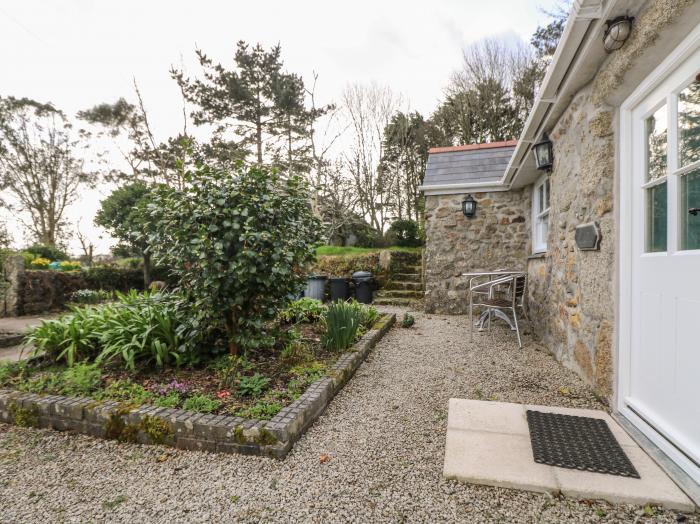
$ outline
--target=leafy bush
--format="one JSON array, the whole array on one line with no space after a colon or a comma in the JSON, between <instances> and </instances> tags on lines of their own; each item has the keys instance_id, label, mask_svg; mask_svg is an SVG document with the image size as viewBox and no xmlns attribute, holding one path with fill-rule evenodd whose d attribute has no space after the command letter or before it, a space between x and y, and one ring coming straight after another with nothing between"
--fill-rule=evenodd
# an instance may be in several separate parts
<instances>
[{"instance_id":1,"label":"leafy bush","mask_svg":"<svg viewBox=\"0 0 700 524\"><path fill-rule=\"evenodd\" d=\"M35 345L35 354L45 352L50 359L67 362L70 367L80 360L89 359L101 364L121 360L128 369L135 370L137 364L162 367L172 364L178 364L191 357L189 347L183 344L179 333L180 299L177 295L155 293L117 294L118 303L98 306L71 307L72 313L54 320L44 321L30 332L26 340Z\"/></svg>"},{"instance_id":2,"label":"leafy bush","mask_svg":"<svg viewBox=\"0 0 700 524\"><path fill-rule=\"evenodd\" d=\"M393 238L396 244L397 245L403 247L416 247L422 245L422 240L420 236L420 232L418 223L412 220L407 220L396 220L391 225L388 232L388 236Z\"/></svg>"},{"instance_id":3,"label":"leafy bush","mask_svg":"<svg viewBox=\"0 0 700 524\"><path fill-rule=\"evenodd\" d=\"M32 260L29 265L30 269L41 270L45 270L49 269L50 260L42 257L39 257Z\"/></svg>"},{"instance_id":4,"label":"leafy bush","mask_svg":"<svg viewBox=\"0 0 700 524\"><path fill-rule=\"evenodd\" d=\"M98 400L107 399L130 403L139 404L150 402L153 398L153 394L149 391L139 384L126 380L117 380L112 382L97 395Z\"/></svg>"},{"instance_id":5,"label":"leafy bush","mask_svg":"<svg viewBox=\"0 0 700 524\"><path fill-rule=\"evenodd\" d=\"M256 372L253 376L244 376L240 377L238 389L243 396L259 397L266 390L270 382L270 379Z\"/></svg>"},{"instance_id":6,"label":"leafy bush","mask_svg":"<svg viewBox=\"0 0 700 524\"><path fill-rule=\"evenodd\" d=\"M71 293L69 301L76 304L97 304L109 300L113 298L113 293L103 290L81 289Z\"/></svg>"},{"instance_id":7,"label":"leafy bush","mask_svg":"<svg viewBox=\"0 0 700 524\"><path fill-rule=\"evenodd\" d=\"M50 260L48 261L54 260L58 261L67 260L69 257L67 253L59 248L52 246L41 244L35 244L26 248L24 251L32 255L36 258L42 258Z\"/></svg>"},{"instance_id":8,"label":"leafy bush","mask_svg":"<svg viewBox=\"0 0 700 524\"><path fill-rule=\"evenodd\" d=\"M217 410L221 406L221 402L206 395L194 395L184 400L183 409L202 413L210 413Z\"/></svg>"},{"instance_id":9,"label":"leafy bush","mask_svg":"<svg viewBox=\"0 0 700 524\"><path fill-rule=\"evenodd\" d=\"M288 296L298 294L305 284L305 272L300 269L313 260L315 245L319 238L320 224L308 205L308 189L301 177L283 177L280 173L259 167L245 167L240 163L232 173L201 166L195 173L185 174L187 183L183 189L158 192L149 206L157 228L149 240L157 258L171 269L193 304L197 322L225 326L229 352L235 355L249 348L260 346L266 323L275 318L278 309Z\"/></svg>"},{"instance_id":10,"label":"leafy bush","mask_svg":"<svg viewBox=\"0 0 700 524\"><path fill-rule=\"evenodd\" d=\"M353 298L349 303L357 312L361 326L365 328L369 328L376 321L379 316L379 312L375 307L362 304L358 302Z\"/></svg>"},{"instance_id":11,"label":"leafy bush","mask_svg":"<svg viewBox=\"0 0 700 524\"><path fill-rule=\"evenodd\" d=\"M252 406L238 411L237 415L241 417L262 420L269 420L279 413L283 407L281 403L276 401L261 400Z\"/></svg>"},{"instance_id":12,"label":"leafy bush","mask_svg":"<svg viewBox=\"0 0 700 524\"><path fill-rule=\"evenodd\" d=\"M98 390L101 384L101 370L94 364L80 363L59 373L39 373L23 382L19 385L20 389L35 393L45 393L58 394L72 396L87 396Z\"/></svg>"},{"instance_id":13,"label":"leafy bush","mask_svg":"<svg viewBox=\"0 0 700 524\"><path fill-rule=\"evenodd\" d=\"M179 393L173 391L163 396L157 397L153 403L156 407L171 408L175 408L179 406L181 401L181 397Z\"/></svg>"},{"instance_id":14,"label":"leafy bush","mask_svg":"<svg viewBox=\"0 0 700 524\"><path fill-rule=\"evenodd\" d=\"M362 314L360 309L349 303L338 301L329 306L323 317L323 321L325 330L321 338L321 342L326 349L335 351L347 349L353 344L357 336L358 330L361 326Z\"/></svg>"},{"instance_id":15,"label":"leafy bush","mask_svg":"<svg viewBox=\"0 0 700 524\"><path fill-rule=\"evenodd\" d=\"M131 269L108 266L93 266L84 272L87 287L91 289L98 289L110 291L119 291L126 292L132 289L140 290L143 289L143 273L138 269Z\"/></svg>"},{"instance_id":16,"label":"leafy bush","mask_svg":"<svg viewBox=\"0 0 700 524\"><path fill-rule=\"evenodd\" d=\"M279 314L280 321L287 323L299 323L297 322L310 323L319 320L326 308L321 301L311 298L305 297L292 302L284 309Z\"/></svg>"},{"instance_id":17,"label":"leafy bush","mask_svg":"<svg viewBox=\"0 0 700 524\"><path fill-rule=\"evenodd\" d=\"M280 357L283 361L291 363L296 362L303 362L311 359L313 356L311 349L302 340L296 339L288 342L280 353Z\"/></svg>"},{"instance_id":18,"label":"leafy bush","mask_svg":"<svg viewBox=\"0 0 700 524\"><path fill-rule=\"evenodd\" d=\"M241 356L224 355L210 363L208 367L215 372L219 380L220 387L225 388L231 388L235 387L237 381L242 373L250 371L254 368L254 365Z\"/></svg>"},{"instance_id":19,"label":"leafy bush","mask_svg":"<svg viewBox=\"0 0 700 524\"><path fill-rule=\"evenodd\" d=\"M415 322L415 318L411 315L408 313L404 313L403 319L402 320L402 324L401 324L403 328L409 328L413 326Z\"/></svg>"}]
</instances>

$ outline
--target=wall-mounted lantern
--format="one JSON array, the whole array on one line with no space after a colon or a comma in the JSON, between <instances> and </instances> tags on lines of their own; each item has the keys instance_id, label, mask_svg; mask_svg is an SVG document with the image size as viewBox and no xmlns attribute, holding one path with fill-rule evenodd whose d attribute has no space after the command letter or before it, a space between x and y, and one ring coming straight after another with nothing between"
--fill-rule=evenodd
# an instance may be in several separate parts
<instances>
[{"instance_id":1,"label":"wall-mounted lantern","mask_svg":"<svg viewBox=\"0 0 700 524\"><path fill-rule=\"evenodd\" d=\"M541 141L533 145L532 149L533 149L537 169L545 170L546 169L551 169L553 162L553 150L552 143L549 139L546 133L543 136Z\"/></svg>"},{"instance_id":2,"label":"wall-mounted lantern","mask_svg":"<svg viewBox=\"0 0 700 524\"><path fill-rule=\"evenodd\" d=\"M473 218L475 216L476 212L477 203L475 199L474 199L470 193L462 200L462 211L465 217L469 218Z\"/></svg>"},{"instance_id":3,"label":"wall-mounted lantern","mask_svg":"<svg viewBox=\"0 0 700 524\"><path fill-rule=\"evenodd\" d=\"M624 44L630 35L634 18L626 16L619 16L606 22L607 26L603 36L603 42L605 50L609 53L616 50L620 49Z\"/></svg>"}]
</instances>

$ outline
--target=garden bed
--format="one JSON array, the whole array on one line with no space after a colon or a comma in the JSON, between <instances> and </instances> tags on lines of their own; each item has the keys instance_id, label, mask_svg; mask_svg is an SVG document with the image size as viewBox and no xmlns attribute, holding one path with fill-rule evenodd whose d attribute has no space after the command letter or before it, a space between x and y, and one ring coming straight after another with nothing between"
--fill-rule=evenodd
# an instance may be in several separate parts
<instances>
[{"instance_id":1,"label":"garden bed","mask_svg":"<svg viewBox=\"0 0 700 524\"><path fill-rule=\"evenodd\" d=\"M195 411L147 404L137 405L132 402L45 394L6 390L0 391L0 421L20 425L52 428L58 430L71 430L100 437L143 443L159 443L186 449L266 455L283 458L295 442L323 411L332 398L344 385L377 342L395 321L395 315L382 315L350 350L339 355L335 363L327 365L322 376L311 383L299 397L284 407L269 420ZM225 402L218 408L225 412ZM149 379L144 374L143 381L147 384ZM139 384L132 379L130 384Z\"/></svg>"}]
</instances>

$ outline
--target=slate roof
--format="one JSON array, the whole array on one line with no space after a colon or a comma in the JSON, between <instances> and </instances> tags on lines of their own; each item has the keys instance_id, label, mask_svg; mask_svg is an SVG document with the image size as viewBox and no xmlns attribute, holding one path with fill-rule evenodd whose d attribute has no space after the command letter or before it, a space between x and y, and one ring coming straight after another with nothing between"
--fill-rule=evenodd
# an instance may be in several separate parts
<instances>
[{"instance_id":1,"label":"slate roof","mask_svg":"<svg viewBox=\"0 0 700 524\"><path fill-rule=\"evenodd\" d=\"M449 147L430 148L423 185L423 189L428 189L432 186L437 186L470 183L490 183L499 181L503 176L512 154L517 144L517 140Z\"/></svg>"}]
</instances>

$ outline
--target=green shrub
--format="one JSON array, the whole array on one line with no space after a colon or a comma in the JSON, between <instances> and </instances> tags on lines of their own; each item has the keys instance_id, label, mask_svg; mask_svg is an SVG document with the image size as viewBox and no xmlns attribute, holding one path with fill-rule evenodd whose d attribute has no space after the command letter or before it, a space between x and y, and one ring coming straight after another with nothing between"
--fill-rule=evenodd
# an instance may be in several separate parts
<instances>
[{"instance_id":1,"label":"green shrub","mask_svg":"<svg viewBox=\"0 0 700 524\"><path fill-rule=\"evenodd\" d=\"M137 404L149 403L153 398L153 394L142 386L129 380L117 380L112 382L97 395L97 398L101 400L106 399L114 400L122 402Z\"/></svg>"},{"instance_id":2,"label":"green shrub","mask_svg":"<svg viewBox=\"0 0 700 524\"><path fill-rule=\"evenodd\" d=\"M321 338L321 342L325 348L333 351L337 351L346 349L352 345L357 337L358 331L361 326L362 315L361 310L350 303L338 301L329 306L323 318L323 322L325 330Z\"/></svg>"},{"instance_id":3,"label":"green shrub","mask_svg":"<svg viewBox=\"0 0 700 524\"><path fill-rule=\"evenodd\" d=\"M80 363L63 371L60 378L61 386L61 393L65 395L74 396L88 396L99 388L101 384L101 372L98 366L94 364Z\"/></svg>"},{"instance_id":4,"label":"green shrub","mask_svg":"<svg viewBox=\"0 0 700 524\"><path fill-rule=\"evenodd\" d=\"M58 261L67 260L69 257L67 253L59 248L42 244L35 244L26 248L24 251L32 255L36 258L40 257L52 261Z\"/></svg>"},{"instance_id":5,"label":"green shrub","mask_svg":"<svg viewBox=\"0 0 700 524\"><path fill-rule=\"evenodd\" d=\"M360 323L362 327L367 328L372 326L379 316L379 312L375 307L362 304L358 302L353 298L348 304L355 309L359 318Z\"/></svg>"},{"instance_id":6,"label":"green shrub","mask_svg":"<svg viewBox=\"0 0 700 524\"><path fill-rule=\"evenodd\" d=\"M153 403L155 406L165 408L175 408L179 406L181 402L181 396L176 391L172 391L165 395L157 397Z\"/></svg>"},{"instance_id":7,"label":"green shrub","mask_svg":"<svg viewBox=\"0 0 700 524\"><path fill-rule=\"evenodd\" d=\"M215 372L219 381L220 388L234 388L241 374L252 370L255 366L242 356L224 355L209 363L208 368Z\"/></svg>"},{"instance_id":8,"label":"green shrub","mask_svg":"<svg viewBox=\"0 0 700 524\"><path fill-rule=\"evenodd\" d=\"M264 420L269 420L279 413L283 407L281 403L274 401L261 400L252 406L238 411L235 415L245 418Z\"/></svg>"},{"instance_id":9,"label":"green shrub","mask_svg":"<svg viewBox=\"0 0 700 524\"><path fill-rule=\"evenodd\" d=\"M240 377L238 389L243 396L259 397L266 390L270 382L270 379L256 372L253 376L244 376Z\"/></svg>"},{"instance_id":10,"label":"green shrub","mask_svg":"<svg viewBox=\"0 0 700 524\"><path fill-rule=\"evenodd\" d=\"M91 289L98 289L110 291L119 291L126 292L132 289L141 290L144 288L143 273L140 269L133 269L121 268L113 266L94 266L85 271L84 275L87 286Z\"/></svg>"},{"instance_id":11,"label":"green shrub","mask_svg":"<svg viewBox=\"0 0 700 524\"><path fill-rule=\"evenodd\" d=\"M422 241L419 226L417 222L412 220L403 219L394 221L391 225L388 232L388 236L392 238L396 245L403 247L416 247L422 245Z\"/></svg>"},{"instance_id":12,"label":"green shrub","mask_svg":"<svg viewBox=\"0 0 700 524\"><path fill-rule=\"evenodd\" d=\"M17 377L23 372L24 364L20 362L6 362L4 363L0 363L0 387L2 387L10 385L16 377Z\"/></svg>"},{"instance_id":13,"label":"green shrub","mask_svg":"<svg viewBox=\"0 0 700 524\"><path fill-rule=\"evenodd\" d=\"M306 344L301 340L292 340L286 344L280 354L280 358L284 361L289 363L302 362L309 360L313 357L313 353L307 344Z\"/></svg>"},{"instance_id":14,"label":"green shrub","mask_svg":"<svg viewBox=\"0 0 700 524\"><path fill-rule=\"evenodd\" d=\"M202 413L210 413L216 411L221 406L221 402L206 395L194 395L184 400L183 409Z\"/></svg>"},{"instance_id":15,"label":"green shrub","mask_svg":"<svg viewBox=\"0 0 700 524\"><path fill-rule=\"evenodd\" d=\"M409 328L413 326L415 322L415 318L411 315L405 312L402 320L402 324L401 324L403 328Z\"/></svg>"},{"instance_id":16,"label":"green shrub","mask_svg":"<svg viewBox=\"0 0 700 524\"><path fill-rule=\"evenodd\" d=\"M287 323L299 323L297 322L310 323L319 320L326 308L321 301L311 298L305 297L292 302L284 309L279 314L280 321Z\"/></svg>"}]
</instances>

